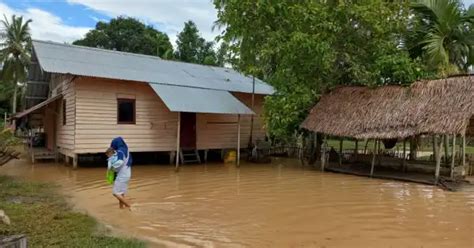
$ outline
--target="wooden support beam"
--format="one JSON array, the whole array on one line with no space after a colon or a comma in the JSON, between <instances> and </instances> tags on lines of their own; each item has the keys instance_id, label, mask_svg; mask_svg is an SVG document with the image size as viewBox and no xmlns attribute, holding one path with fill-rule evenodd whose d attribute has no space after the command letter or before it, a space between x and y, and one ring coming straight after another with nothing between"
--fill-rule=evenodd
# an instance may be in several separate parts
<instances>
[{"instance_id":1,"label":"wooden support beam","mask_svg":"<svg viewBox=\"0 0 474 248\"><path fill-rule=\"evenodd\" d=\"M455 149L456 145L456 135L453 135L452 152L451 160L451 164L450 177L453 178L454 178L455 161L455 157L456 151Z\"/></svg>"},{"instance_id":2,"label":"wooden support beam","mask_svg":"<svg viewBox=\"0 0 474 248\"><path fill-rule=\"evenodd\" d=\"M252 147L253 143L253 131L254 121L254 117L255 116L251 115L250 129L249 142L248 146L249 148ZM254 108L255 102L255 76L253 76L252 87L251 105L251 110L253 111L256 109Z\"/></svg>"},{"instance_id":3,"label":"wooden support beam","mask_svg":"<svg viewBox=\"0 0 474 248\"><path fill-rule=\"evenodd\" d=\"M436 159L435 178L435 185L437 184L439 179L440 173L440 167L442 155L442 151L443 143L442 136L440 136L440 139L438 143L438 138L436 135L435 139L436 155L437 153Z\"/></svg>"},{"instance_id":4,"label":"wooden support beam","mask_svg":"<svg viewBox=\"0 0 474 248\"><path fill-rule=\"evenodd\" d=\"M70 157L67 155L65 155L65 161L66 165L69 165L70 163Z\"/></svg>"},{"instance_id":5,"label":"wooden support beam","mask_svg":"<svg viewBox=\"0 0 474 248\"><path fill-rule=\"evenodd\" d=\"M326 157L326 136L324 135L322 135L322 141L321 162L321 169L323 173L325 171Z\"/></svg>"},{"instance_id":6,"label":"wooden support beam","mask_svg":"<svg viewBox=\"0 0 474 248\"><path fill-rule=\"evenodd\" d=\"M448 135L444 135L444 161L447 165L449 162L449 137Z\"/></svg>"},{"instance_id":7,"label":"wooden support beam","mask_svg":"<svg viewBox=\"0 0 474 248\"><path fill-rule=\"evenodd\" d=\"M237 166L240 166L240 149L241 145L240 144L241 140L240 142L241 136L241 118L239 113L238 117L237 126L238 126L237 130L238 128L237 143Z\"/></svg>"},{"instance_id":8,"label":"wooden support beam","mask_svg":"<svg viewBox=\"0 0 474 248\"><path fill-rule=\"evenodd\" d=\"M342 166L342 162L343 156L342 157L343 147L343 138L340 139L339 150L339 166Z\"/></svg>"},{"instance_id":9,"label":"wooden support beam","mask_svg":"<svg viewBox=\"0 0 474 248\"><path fill-rule=\"evenodd\" d=\"M461 153L462 167L465 168L466 162L466 137L465 132L462 136L462 148ZM472 173L469 167L469 176Z\"/></svg>"},{"instance_id":10,"label":"wooden support beam","mask_svg":"<svg viewBox=\"0 0 474 248\"><path fill-rule=\"evenodd\" d=\"M374 146L372 160L371 165L370 176L372 177L374 172L375 162L377 151L377 147L378 141L376 138L374 141Z\"/></svg>"},{"instance_id":11,"label":"wooden support beam","mask_svg":"<svg viewBox=\"0 0 474 248\"><path fill-rule=\"evenodd\" d=\"M173 164L175 160L176 153L174 151L170 151L169 154L169 164L172 165L173 165Z\"/></svg>"},{"instance_id":12,"label":"wooden support beam","mask_svg":"<svg viewBox=\"0 0 474 248\"><path fill-rule=\"evenodd\" d=\"M207 163L208 157L208 151L210 150L206 149L204 151L204 162Z\"/></svg>"},{"instance_id":13,"label":"wooden support beam","mask_svg":"<svg viewBox=\"0 0 474 248\"><path fill-rule=\"evenodd\" d=\"M406 139L404 139L403 142L403 152L402 167L402 171L405 172L406 172Z\"/></svg>"},{"instance_id":14,"label":"wooden support beam","mask_svg":"<svg viewBox=\"0 0 474 248\"><path fill-rule=\"evenodd\" d=\"M78 154L73 154L73 169L77 169L78 165Z\"/></svg>"},{"instance_id":15,"label":"wooden support beam","mask_svg":"<svg viewBox=\"0 0 474 248\"><path fill-rule=\"evenodd\" d=\"M26 84L31 84L42 85L49 86L49 82L43 81L27 81Z\"/></svg>"},{"instance_id":16,"label":"wooden support beam","mask_svg":"<svg viewBox=\"0 0 474 248\"><path fill-rule=\"evenodd\" d=\"M176 153L175 170L178 171L179 169L180 147L180 136L181 118L181 114L182 113L178 112L177 131L176 151Z\"/></svg>"}]
</instances>

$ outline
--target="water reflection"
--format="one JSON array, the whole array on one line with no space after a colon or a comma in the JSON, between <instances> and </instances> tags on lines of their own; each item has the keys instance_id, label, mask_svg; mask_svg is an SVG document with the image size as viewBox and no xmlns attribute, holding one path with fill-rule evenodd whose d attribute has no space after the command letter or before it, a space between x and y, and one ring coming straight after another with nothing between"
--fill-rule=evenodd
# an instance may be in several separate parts
<instances>
[{"instance_id":1,"label":"water reflection","mask_svg":"<svg viewBox=\"0 0 474 248\"><path fill-rule=\"evenodd\" d=\"M273 165L242 164L239 169L231 165L184 166L178 174L172 166L134 166L130 190L130 195L134 205L134 212L120 211L111 195L110 186L105 183L104 168L83 168L72 170L61 165L49 164L30 165L25 161L17 161L0 168L0 173L20 176L34 180L58 182L77 208L85 210L118 232L147 240L157 246L202 247L381 247L474 247L474 192L446 192L430 186L372 179L328 173L322 173L301 167L297 161L279 160Z\"/></svg>"}]
</instances>

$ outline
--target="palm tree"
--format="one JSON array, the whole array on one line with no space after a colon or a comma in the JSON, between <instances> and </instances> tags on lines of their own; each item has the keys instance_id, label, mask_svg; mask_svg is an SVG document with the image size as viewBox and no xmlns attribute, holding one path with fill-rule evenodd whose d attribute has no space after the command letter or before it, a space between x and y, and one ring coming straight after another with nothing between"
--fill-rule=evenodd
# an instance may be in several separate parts
<instances>
[{"instance_id":1,"label":"palm tree","mask_svg":"<svg viewBox=\"0 0 474 248\"><path fill-rule=\"evenodd\" d=\"M23 17L19 17L12 15L10 22L5 15L4 20L0 21L3 27L0 33L0 61L3 65L2 79L6 82L11 82L14 86L12 108L12 113L16 113L17 105L17 101L18 85L26 80L27 68L30 62L32 44L29 26L31 20L23 21Z\"/></svg>"},{"instance_id":2,"label":"palm tree","mask_svg":"<svg viewBox=\"0 0 474 248\"><path fill-rule=\"evenodd\" d=\"M469 67L474 61L474 4L467 11L459 0L418 0L410 6L414 12L417 23L415 32L409 35L420 38L418 45L422 48L422 54L428 61L443 77L453 73L467 72Z\"/></svg>"}]
</instances>

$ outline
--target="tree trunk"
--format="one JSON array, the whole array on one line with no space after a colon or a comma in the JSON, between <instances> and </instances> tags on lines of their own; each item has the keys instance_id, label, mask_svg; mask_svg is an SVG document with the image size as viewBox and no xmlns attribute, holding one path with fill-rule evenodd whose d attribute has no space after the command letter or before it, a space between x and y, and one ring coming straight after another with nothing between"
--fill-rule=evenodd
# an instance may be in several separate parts
<instances>
[{"instance_id":1,"label":"tree trunk","mask_svg":"<svg viewBox=\"0 0 474 248\"><path fill-rule=\"evenodd\" d=\"M14 92L12 102L12 114L15 114L17 110L17 96L18 86L16 82L15 81Z\"/></svg>"}]
</instances>

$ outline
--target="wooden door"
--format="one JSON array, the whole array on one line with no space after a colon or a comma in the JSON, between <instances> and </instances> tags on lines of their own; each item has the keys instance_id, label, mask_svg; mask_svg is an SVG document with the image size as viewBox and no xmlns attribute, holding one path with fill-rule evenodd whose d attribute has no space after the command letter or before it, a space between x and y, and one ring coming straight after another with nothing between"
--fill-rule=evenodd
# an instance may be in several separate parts
<instances>
[{"instance_id":1,"label":"wooden door","mask_svg":"<svg viewBox=\"0 0 474 248\"><path fill-rule=\"evenodd\" d=\"M180 147L184 149L195 149L196 147L196 113L183 113L185 112L181 113L180 135Z\"/></svg>"}]
</instances>

